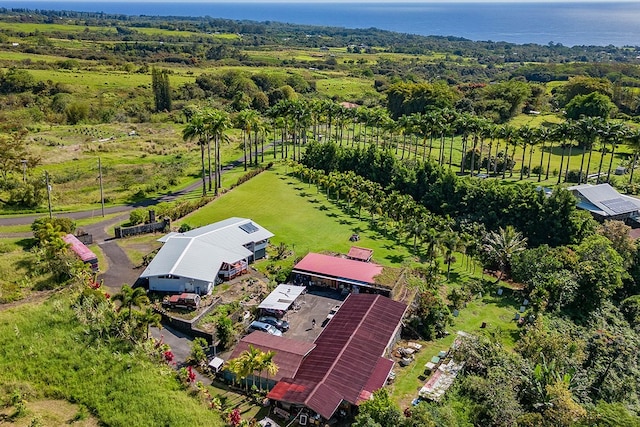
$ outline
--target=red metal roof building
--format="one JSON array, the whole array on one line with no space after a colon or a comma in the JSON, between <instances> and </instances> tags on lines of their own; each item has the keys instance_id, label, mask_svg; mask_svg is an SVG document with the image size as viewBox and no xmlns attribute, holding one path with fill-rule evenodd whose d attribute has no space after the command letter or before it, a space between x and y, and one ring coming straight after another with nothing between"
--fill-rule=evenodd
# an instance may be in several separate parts
<instances>
[{"instance_id":1,"label":"red metal roof building","mask_svg":"<svg viewBox=\"0 0 640 427\"><path fill-rule=\"evenodd\" d=\"M229 358L231 359L237 358L240 354L249 349L250 345L264 352L271 351L275 352L273 361L279 368L277 373L271 377L267 378L262 378L262 382L267 382L264 387L268 389L272 387L274 383L284 378L295 376L303 360L316 346L316 344L272 335L261 331L255 331L241 339ZM225 376L230 380L232 379L232 374L225 372ZM253 378L249 377L245 380L253 384ZM256 376L256 385L259 380Z\"/></svg>"},{"instance_id":2,"label":"red metal roof building","mask_svg":"<svg viewBox=\"0 0 640 427\"><path fill-rule=\"evenodd\" d=\"M360 287L364 287L377 293L390 296L390 289L375 283L375 277L382 273L383 267L374 263L367 263L339 257L315 253L309 253L299 262L294 267L292 272L298 275L295 281L305 284L327 286L336 289L341 288L345 288L356 293Z\"/></svg>"},{"instance_id":3,"label":"red metal roof building","mask_svg":"<svg viewBox=\"0 0 640 427\"><path fill-rule=\"evenodd\" d=\"M380 295L364 294L351 294L315 341L316 346L303 361L295 376L282 379L271 391L267 397L277 402L287 410L298 410L305 407L327 420L331 418L340 406L347 412L361 402L370 398L373 392L384 385L393 366L393 361L384 357L399 337L401 321L408 306Z\"/></svg>"},{"instance_id":4,"label":"red metal roof building","mask_svg":"<svg viewBox=\"0 0 640 427\"><path fill-rule=\"evenodd\" d=\"M93 271L98 271L98 260L96 255L84 244L79 240L72 234L67 234L61 238L70 245L70 249L85 263L90 264Z\"/></svg>"},{"instance_id":5,"label":"red metal roof building","mask_svg":"<svg viewBox=\"0 0 640 427\"><path fill-rule=\"evenodd\" d=\"M352 246L347 254L347 258L359 261L368 262L372 259L373 249L361 248L363 247Z\"/></svg>"}]
</instances>

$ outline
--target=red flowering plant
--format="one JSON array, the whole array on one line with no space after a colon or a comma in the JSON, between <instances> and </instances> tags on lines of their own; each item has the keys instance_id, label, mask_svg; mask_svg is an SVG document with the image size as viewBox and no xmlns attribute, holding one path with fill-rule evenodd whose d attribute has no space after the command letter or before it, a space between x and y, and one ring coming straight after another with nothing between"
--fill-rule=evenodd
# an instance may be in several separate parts
<instances>
[{"instance_id":1,"label":"red flowering plant","mask_svg":"<svg viewBox=\"0 0 640 427\"><path fill-rule=\"evenodd\" d=\"M242 419L238 408L235 408L229 412L228 417L229 425L233 427L237 427L242 423Z\"/></svg>"}]
</instances>

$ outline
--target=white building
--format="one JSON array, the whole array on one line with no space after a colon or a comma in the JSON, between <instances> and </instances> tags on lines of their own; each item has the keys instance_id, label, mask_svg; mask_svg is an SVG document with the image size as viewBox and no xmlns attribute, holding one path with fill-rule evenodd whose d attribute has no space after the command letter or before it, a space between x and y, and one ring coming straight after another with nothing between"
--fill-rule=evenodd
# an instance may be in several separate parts
<instances>
[{"instance_id":1,"label":"white building","mask_svg":"<svg viewBox=\"0 0 640 427\"><path fill-rule=\"evenodd\" d=\"M139 278L149 279L149 290L156 291L178 293L187 292L201 294L209 294L217 282L231 279L245 273L250 263L265 256L269 238L273 237L272 233L248 219L234 217L183 233L172 232L158 240L165 243Z\"/></svg>"}]
</instances>

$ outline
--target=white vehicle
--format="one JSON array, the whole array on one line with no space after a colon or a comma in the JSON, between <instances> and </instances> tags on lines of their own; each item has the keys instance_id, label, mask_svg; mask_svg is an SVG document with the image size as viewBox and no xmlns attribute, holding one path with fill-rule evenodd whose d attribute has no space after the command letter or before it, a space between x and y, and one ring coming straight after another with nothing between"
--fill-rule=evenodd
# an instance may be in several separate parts
<instances>
[{"instance_id":1,"label":"white vehicle","mask_svg":"<svg viewBox=\"0 0 640 427\"><path fill-rule=\"evenodd\" d=\"M326 320L327 322L331 320L335 315L339 309L340 309L341 305L335 305L330 311L326 318Z\"/></svg>"}]
</instances>

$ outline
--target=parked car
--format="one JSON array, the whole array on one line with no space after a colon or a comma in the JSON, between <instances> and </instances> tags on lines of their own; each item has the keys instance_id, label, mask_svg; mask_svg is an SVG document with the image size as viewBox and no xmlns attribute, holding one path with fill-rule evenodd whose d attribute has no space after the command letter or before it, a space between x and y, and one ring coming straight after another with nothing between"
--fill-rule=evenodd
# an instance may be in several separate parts
<instances>
[{"instance_id":1,"label":"parked car","mask_svg":"<svg viewBox=\"0 0 640 427\"><path fill-rule=\"evenodd\" d=\"M326 320L327 322L332 319L339 309L340 309L341 305L335 305L330 311L326 318Z\"/></svg>"},{"instance_id":2,"label":"parked car","mask_svg":"<svg viewBox=\"0 0 640 427\"><path fill-rule=\"evenodd\" d=\"M282 332L287 332L289 329L289 324L287 321L279 319L275 317L269 316L263 316L258 319L258 321L269 324L275 327L281 331Z\"/></svg>"},{"instance_id":3,"label":"parked car","mask_svg":"<svg viewBox=\"0 0 640 427\"><path fill-rule=\"evenodd\" d=\"M258 321L253 321L248 328L248 332L259 331L265 332L275 336L282 336L282 332L272 325Z\"/></svg>"}]
</instances>

